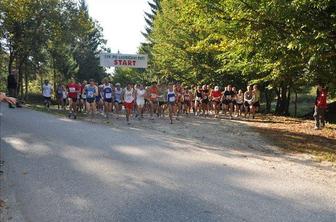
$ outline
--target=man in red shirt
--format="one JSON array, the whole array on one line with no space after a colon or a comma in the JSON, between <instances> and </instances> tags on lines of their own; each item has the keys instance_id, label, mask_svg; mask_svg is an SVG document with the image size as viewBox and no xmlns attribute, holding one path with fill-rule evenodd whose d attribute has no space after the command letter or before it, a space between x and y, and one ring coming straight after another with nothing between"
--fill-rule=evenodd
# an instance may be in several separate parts
<instances>
[{"instance_id":1,"label":"man in red shirt","mask_svg":"<svg viewBox=\"0 0 336 222\"><path fill-rule=\"evenodd\" d=\"M73 78L71 78L70 82L67 86L68 93L69 105L69 117L70 119L72 115L76 120L77 102L78 96L81 90L81 86L77 84Z\"/></svg>"},{"instance_id":2,"label":"man in red shirt","mask_svg":"<svg viewBox=\"0 0 336 222\"><path fill-rule=\"evenodd\" d=\"M315 102L315 110L314 114L315 122L315 129L318 130L325 126L325 112L327 108L327 91L324 85L320 84L319 83L317 90L317 96Z\"/></svg>"}]
</instances>

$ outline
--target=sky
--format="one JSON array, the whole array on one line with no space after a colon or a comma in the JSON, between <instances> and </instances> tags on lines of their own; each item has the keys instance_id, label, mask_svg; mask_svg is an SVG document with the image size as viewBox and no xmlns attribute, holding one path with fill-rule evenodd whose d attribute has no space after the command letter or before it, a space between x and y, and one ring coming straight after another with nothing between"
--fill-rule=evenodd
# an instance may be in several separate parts
<instances>
[{"instance_id":1,"label":"sky","mask_svg":"<svg viewBox=\"0 0 336 222\"><path fill-rule=\"evenodd\" d=\"M144 18L144 12L149 11L148 0L86 0L89 8L89 13L94 20L97 20L104 30L104 37L107 41L107 45L115 54L119 49L120 53L131 54L136 53L140 43L144 41L141 31L144 31L146 26Z\"/></svg>"}]
</instances>

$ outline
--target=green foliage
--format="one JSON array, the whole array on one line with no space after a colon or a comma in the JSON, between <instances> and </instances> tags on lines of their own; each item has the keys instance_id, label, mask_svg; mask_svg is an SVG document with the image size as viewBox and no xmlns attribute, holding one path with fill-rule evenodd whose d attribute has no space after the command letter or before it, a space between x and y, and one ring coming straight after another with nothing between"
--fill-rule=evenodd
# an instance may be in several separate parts
<instances>
[{"instance_id":1,"label":"green foliage","mask_svg":"<svg viewBox=\"0 0 336 222\"><path fill-rule=\"evenodd\" d=\"M290 91L301 91L306 87L321 82L329 83L329 87L335 87L336 75L336 0L315 1L311 0L214 0L160 0L160 9L155 15L155 19L148 22L151 26L150 39L151 46L147 49L152 57L151 65L147 72L158 79L175 80L188 83L214 83L222 85L232 83L241 87L249 83L261 85L264 90L269 90L278 95L279 105L279 113L288 113L288 101L290 97Z\"/></svg>"},{"instance_id":2,"label":"green foliage","mask_svg":"<svg viewBox=\"0 0 336 222\"><path fill-rule=\"evenodd\" d=\"M105 70L99 65L99 53L105 46L105 40L103 39L101 27L89 16L87 7L84 0L77 1L73 0L49 0L39 1L35 0L31 1L25 0L1 0L0 5L0 66L2 73L5 66L8 74L14 67L18 72L18 79L22 95L24 84L27 92L29 87L29 81L39 78L50 78L55 82L68 80L71 76L79 80L93 78L100 79L106 76Z\"/></svg>"}]
</instances>

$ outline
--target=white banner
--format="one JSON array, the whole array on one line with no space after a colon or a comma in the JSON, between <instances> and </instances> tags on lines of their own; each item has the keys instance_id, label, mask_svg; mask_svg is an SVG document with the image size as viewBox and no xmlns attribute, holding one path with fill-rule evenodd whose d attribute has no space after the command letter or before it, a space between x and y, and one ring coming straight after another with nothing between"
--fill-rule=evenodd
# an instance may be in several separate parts
<instances>
[{"instance_id":1,"label":"white banner","mask_svg":"<svg viewBox=\"0 0 336 222\"><path fill-rule=\"evenodd\" d=\"M138 54L128 54L108 53L101 53L100 56L100 65L106 67L119 67L140 68L147 68L148 64L148 55Z\"/></svg>"}]
</instances>

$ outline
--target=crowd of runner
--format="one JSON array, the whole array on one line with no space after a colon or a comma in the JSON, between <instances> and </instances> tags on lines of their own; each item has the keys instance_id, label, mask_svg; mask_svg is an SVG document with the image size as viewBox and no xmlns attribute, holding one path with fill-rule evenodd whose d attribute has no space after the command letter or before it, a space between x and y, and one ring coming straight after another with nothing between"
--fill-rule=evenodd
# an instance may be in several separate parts
<instances>
[{"instance_id":1,"label":"crowd of runner","mask_svg":"<svg viewBox=\"0 0 336 222\"><path fill-rule=\"evenodd\" d=\"M251 116L254 117L260 106L260 92L257 85L249 85L245 91L230 85L223 87L222 91L218 85L212 88L207 85L199 86L193 85L189 87L178 84L159 85L154 81L149 87L142 84L132 84L130 83L123 87L117 82L114 86L108 79L104 79L101 84L97 84L93 79L77 84L73 78L67 85L59 84L55 91L58 104L58 109L69 109L69 118L76 118L78 112L82 112L93 117L97 114L101 114L108 118L113 114L117 114L117 119L124 108L128 124L132 115L136 118L140 119L144 118L144 113L149 113L152 120L155 116L163 118L167 112L171 123L173 123L173 118L178 119L180 115L211 116L218 118L220 114L226 115L230 118L242 116L246 118ZM43 86L43 93L45 105L49 109L53 90L51 84L46 80Z\"/></svg>"}]
</instances>

